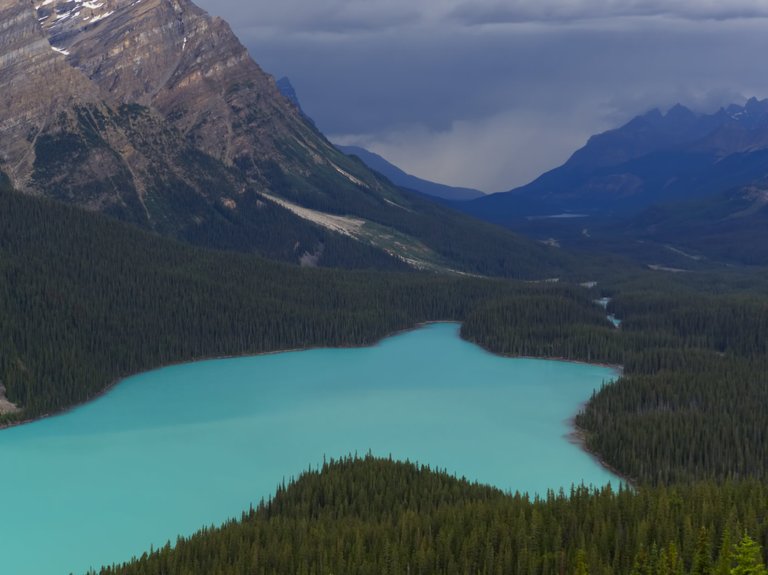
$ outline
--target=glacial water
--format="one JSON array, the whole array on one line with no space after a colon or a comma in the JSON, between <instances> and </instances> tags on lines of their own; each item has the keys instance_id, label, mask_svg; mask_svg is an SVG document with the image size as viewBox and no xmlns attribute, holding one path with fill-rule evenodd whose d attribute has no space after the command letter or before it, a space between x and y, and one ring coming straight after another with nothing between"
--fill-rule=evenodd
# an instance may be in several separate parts
<instances>
[{"instance_id":1,"label":"glacial water","mask_svg":"<svg viewBox=\"0 0 768 575\"><path fill-rule=\"evenodd\" d=\"M0 573L11 575L61 575L124 560L203 526L222 522L273 493L279 483L328 458L357 452L417 461L505 489L541 493L578 483L601 485L616 479L568 439L569 420L597 386L615 377L613 371L603 367L552 361L501 358L460 340L456 324L437 324L390 338L371 348L315 350L172 366L129 378L98 400L60 416L0 432Z\"/></svg>"}]
</instances>

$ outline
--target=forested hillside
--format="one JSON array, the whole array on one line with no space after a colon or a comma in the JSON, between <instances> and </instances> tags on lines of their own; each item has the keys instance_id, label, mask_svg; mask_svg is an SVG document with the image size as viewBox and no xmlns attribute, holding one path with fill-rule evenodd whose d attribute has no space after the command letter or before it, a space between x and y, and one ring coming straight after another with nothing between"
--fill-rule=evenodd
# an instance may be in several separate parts
<instances>
[{"instance_id":1,"label":"forested hillside","mask_svg":"<svg viewBox=\"0 0 768 575\"><path fill-rule=\"evenodd\" d=\"M287 266L248 255L202 250L146 233L105 218L52 202L23 196L7 190L0 191L0 335L0 379L7 389L8 398L23 410L4 419L17 420L52 412L91 398L119 378L168 363L222 355L247 354L303 347L371 344L387 334L429 320L463 320L478 301L522 292L560 294L579 297L583 308L592 309L587 291L564 287L412 273L345 272Z\"/></svg>"},{"instance_id":2,"label":"forested hillside","mask_svg":"<svg viewBox=\"0 0 768 575\"><path fill-rule=\"evenodd\" d=\"M682 575L765 573L759 546L767 544L768 528L765 519L767 487L756 482L620 491L575 488L569 493L551 493L543 500L507 494L417 466L367 457L328 463L321 471L308 471L293 484L279 489L274 499L243 515L242 520L177 541L175 550L168 546L126 565L101 569L101 575L265 575L274 573L376 575L402 574L423 575L507 574Z\"/></svg>"},{"instance_id":3,"label":"forested hillside","mask_svg":"<svg viewBox=\"0 0 768 575\"><path fill-rule=\"evenodd\" d=\"M764 295L713 296L688 294L635 294L618 295L610 309L626 320L621 329L630 345L623 363L628 375L615 385L607 387L591 401L578 423L588 431L588 445L624 472L648 482L662 483L703 478L768 478L768 415L764 408L768 401L768 303Z\"/></svg>"}]
</instances>

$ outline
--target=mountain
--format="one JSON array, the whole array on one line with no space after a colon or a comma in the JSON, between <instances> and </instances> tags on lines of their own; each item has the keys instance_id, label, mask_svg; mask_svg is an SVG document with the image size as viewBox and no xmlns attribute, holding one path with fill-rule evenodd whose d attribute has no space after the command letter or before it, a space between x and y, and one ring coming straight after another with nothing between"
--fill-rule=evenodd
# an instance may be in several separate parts
<instances>
[{"instance_id":1,"label":"mountain","mask_svg":"<svg viewBox=\"0 0 768 575\"><path fill-rule=\"evenodd\" d=\"M24 1L1 0L0 17L6 27L0 63L0 83L5 104L0 111L0 166L21 191L68 201L168 235L211 247L251 250L256 248L267 256L283 259L297 258L328 238L285 210L244 191L250 186L245 175L197 146L193 138L171 123L158 107L150 107L148 92L159 95L159 76L168 77L172 52L183 52L183 37L178 48L165 37L181 25L174 14L170 28L164 24L177 4L156 1L95 3L67 2L43 2L35 7ZM359 257L355 243L349 241L337 253ZM398 267L397 261L368 254L377 265ZM189 13L203 17L189 4Z\"/></svg>"},{"instance_id":2,"label":"mountain","mask_svg":"<svg viewBox=\"0 0 768 575\"><path fill-rule=\"evenodd\" d=\"M656 109L634 119L618 129L594 136L562 166L543 175L529 184L509 192L485 197L461 206L462 210L495 222L507 224L525 217L572 213L602 216L626 215L639 212L655 204L693 200L757 181L768 175L768 100L759 101L753 98L743 106L732 105L713 114L698 114L678 104L665 114Z\"/></svg>"},{"instance_id":3,"label":"mountain","mask_svg":"<svg viewBox=\"0 0 768 575\"><path fill-rule=\"evenodd\" d=\"M396 185L402 188L415 191L426 195L453 201L465 201L475 199L486 196L483 192L474 189L450 186L422 179L407 173L382 157L361 147L355 146L343 146L337 145L336 147L347 155L354 156L360 159L370 168L383 175Z\"/></svg>"},{"instance_id":4,"label":"mountain","mask_svg":"<svg viewBox=\"0 0 768 575\"><path fill-rule=\"evenodd\" d=\"M276 81L276 85L280 93L301 112L305 119L314 125L314 121L305 113L301 105L297 92L288 77L283 77Z\"/></svg>"},{"instance_id":5,"label":"mountain","mask_svg":"<svg viewBox=\"0 0 768 575\"><path fill-rule=\"evenodd\" d=\"M261 70L223 20L211 17L189 0L35 0L0 0L0 20L5 28L0 50L0 167L19 191L61 199L200 246L248 251L307 265L400 269L411 268L537 278L559 273L567 263L562 253L474 221L395 187L361 162L338 151L279 90L273 78Z\"/></svg>"}]
</instances>

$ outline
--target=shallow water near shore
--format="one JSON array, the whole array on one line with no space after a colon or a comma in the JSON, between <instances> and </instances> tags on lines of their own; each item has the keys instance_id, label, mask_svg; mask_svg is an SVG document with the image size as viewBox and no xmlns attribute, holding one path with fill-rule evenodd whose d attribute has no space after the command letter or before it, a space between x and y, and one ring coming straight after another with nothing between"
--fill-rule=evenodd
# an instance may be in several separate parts
<instances>
[{"instance_id":1,"label":"shallow water near shore","mask_svg":"<svg viewBox=\"0 0 768 575\"><path fill-rule=\"evenodd\" d=\"M616 376L608 367L554 361L502 358L459 339L457 324L435 324L386 339L372 348L328 349L209 361L168 367L129 378L100 399L60 416L0 432L0 573L19 575L64 575L123 560L208 525L220 523L272 494L279 483L328 458L354 453L409 459L508 490L545 494L548 489L569 488L574 482L601 485L618 480L569 438L569 420L600 385Z\"/></svg>"}]
</instances>

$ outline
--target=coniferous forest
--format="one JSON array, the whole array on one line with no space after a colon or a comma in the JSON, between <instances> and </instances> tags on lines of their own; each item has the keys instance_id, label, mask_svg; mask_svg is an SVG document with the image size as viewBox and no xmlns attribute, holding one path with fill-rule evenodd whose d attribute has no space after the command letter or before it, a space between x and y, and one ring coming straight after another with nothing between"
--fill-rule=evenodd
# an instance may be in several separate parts
<instances>
[{"instance_id":1,"label":"coniferous forest","mask_svg":"<svg viewBox=\"0 0 768 575\"><path fill-rule=\"evenodd\" d=\"M201 250L76 210L3 190L0 198L0 379L21 412L4 416L3 424L51 413L92 398L121 377L172 362L302 347L364 345L424 321L462 320L462 336L498 353L608 363L624 366L623 378L595 394L577 420L589 449L631 480L634 487L617 493L579 489L538 500L503 493L414 466L370 458L335 462L279 488L275 498L231 523L151 553L129 565L103 570L109 574L392 573L631 573L651 575L673 573L759 573L768 539L768 414L768 302L764 272L745 270L671 278L632 267L584 271L601 284L590 289L573 282L540 283L419 273L301 269L247 255ZM608 311L622 320L620 329L613 328L594 299L611 296Z\"/></svg>"},{"instance_id":2,"label":"coniferous forest","mask_svg":"<svg viewBox=\"0 0 768 575\"><path fill-rule=\"evenodd\" d=\"M292 573L314 575L330 573L367 574L574 574L679 575L765 573L760 549L768 536L765 514L768 487L757 481L719 484L710 482L664 488L613 491L609 488L593 491L580 487L536 500L520 494L508 494L414 465L367 457L328 463L319 471L309 471L292 484L280 487L274 498L219 529L208 529L124 565L101 569L100 575L179 574L252 575Z\"/></svg>"},{"instance_id":3,"label":"coniferous forest","mask_svg":"<svg viewBox=\"0 0 768 575\"><path fill-rule=\"evenodd\" d=\"M555 357L623 365L624 376L595 395L575 422L585 433L588 447L614 468L641 484L659 484L706 479L768 478L768 414L764 408L768 403L768 303L764 295L742 293L713 295L678 286L678 293L630 291L616 294L608 309L623 321L619 331L604 322L596 324L574 303L561 298L548 304L554 317L568 318L554 326L537 323L531 310L545 305L546 296L534 295L482 304L471 313L462 330L464 337L504 354Z\"/></svg>"}]
</instances>

